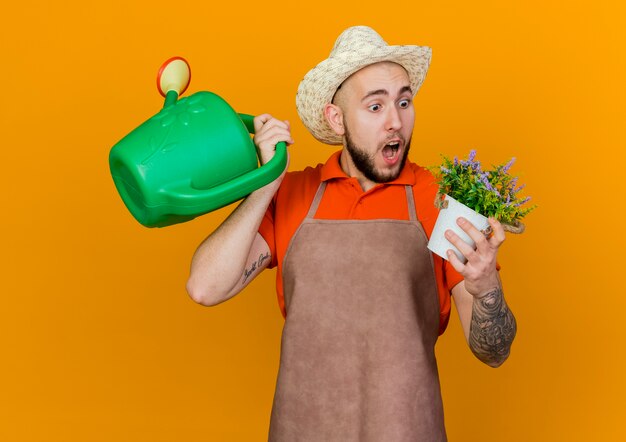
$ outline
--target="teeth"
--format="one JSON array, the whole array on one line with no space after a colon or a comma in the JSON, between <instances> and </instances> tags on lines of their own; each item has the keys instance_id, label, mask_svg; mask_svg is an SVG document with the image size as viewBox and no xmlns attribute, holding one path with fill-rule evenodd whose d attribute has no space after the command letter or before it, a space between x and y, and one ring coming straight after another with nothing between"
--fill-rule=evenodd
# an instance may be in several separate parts
<instances>
[{"instance_id":1,"label":"teeth","mask_svg":"<svg viewBox=\"0 0 626 442\"><path fill-rule=\"evenodd\" d=\"M400 142L394 141L386 144L385 145L383 150L382 151L384 157L387 158L392 158L396 155L399 150Z\"/></svg>"}]
</instances>

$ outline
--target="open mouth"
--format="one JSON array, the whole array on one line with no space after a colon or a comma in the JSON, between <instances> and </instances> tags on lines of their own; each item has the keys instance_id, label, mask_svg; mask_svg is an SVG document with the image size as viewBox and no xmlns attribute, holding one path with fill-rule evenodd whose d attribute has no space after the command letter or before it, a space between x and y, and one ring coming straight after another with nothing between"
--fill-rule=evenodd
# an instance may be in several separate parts
<instances>
[{"instance_id":1,"label":"open mouth","mask_svg":"<svg viewBox=\"0 0 626 442\"><path fill-rule=\"evenodd\" d=\"M389 142L383 147L382 152L383 159L388 163L392 165L395 164L398 159L399 155L398 155L400 148L400 141L394 140Z\"/></svg>"}]
</instances>

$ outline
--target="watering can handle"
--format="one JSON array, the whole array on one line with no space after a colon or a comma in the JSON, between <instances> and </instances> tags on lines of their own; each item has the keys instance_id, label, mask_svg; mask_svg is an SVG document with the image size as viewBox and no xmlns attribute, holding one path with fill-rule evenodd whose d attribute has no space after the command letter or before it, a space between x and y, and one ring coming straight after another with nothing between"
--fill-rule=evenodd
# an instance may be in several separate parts
<instances>
[{"instance_id":1,"label":"watering can handle","mask_svg":"<svg viewBox=\"0 0 626 442\"><path fill-rule=\"evenodd\" d=\"M237 178L236 183L227 182L208 189L195 189L186 183L184 187L175 186L162 190L167 195L171 195L174 204L180 211L180 203L181 197L185 202L184 212L197 214L196 216L216 210L248 195L254 191L274 181L285 169L287 162L287 150L285 142L279 142L276 146L276 152L273 158L265 164ZM253 116L246 114L239 114L242 121L250 133L254 134Z\"/></svg>"},{"instance_id":2,"label":"watering can handle","mask_svg":"<svg viewBox=\"0 0 626 442\"><path fill-rule=\"evenodd\" d=\"M254 116L246 114L238 114L242 121L245 125L247 129L250 134L254 134L255 133L254 122Z\"/></svg>"}]
</instances>

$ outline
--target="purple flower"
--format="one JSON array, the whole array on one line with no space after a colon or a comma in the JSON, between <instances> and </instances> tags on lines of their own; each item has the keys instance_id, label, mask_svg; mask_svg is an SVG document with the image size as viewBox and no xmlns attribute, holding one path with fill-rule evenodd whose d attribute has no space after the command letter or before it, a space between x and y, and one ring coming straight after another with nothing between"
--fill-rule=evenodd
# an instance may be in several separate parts
<instances>
[{"instance_id":1,"label":"purple flower","mask_svg":"<svg viewBox=\"0 0 626 442\"><path fill-rule=\"evenodd\" d=\"M458 166L459 162L458 159L459 158L455 156L454 159L454 165L457 166Z\"/></svg>"},{"instance_id":2,"label":"purple flower","mask_svg":"<svg viewBox=\"0 0 626 442\"><path fill-rule=\"evenodd\" d=\"M501 174L506 174L513 164L515 162L516 158L514 156L504 167L501 172L503 173Z\"/></svg>"},{"instance_id":3,"label":"purple flower","mask_svg":"<svg viewBox=\"0 0 626 442\"><path fill-rule=\"evenodd\" d=\"M493 191L494 189L488 179L488 172L486 172L480 175L480 181L484 184L488 191Z\"/></svg>"},{"instance_id":4,"label":"purple flower","mask_svg":"<svg viewBox=\"0 0 626 442\"><path fill-rule=\"evenodd\" d=\"M445 168L447 167L441 166L440 168L442 172L447 173L445 174L449 174L451 172L450 169Z\"/></svg>"},{"instance_id":5,"label":"purple flower","mask_svg":"<svg viewBox=\"0 0 626 442\"><path fill-rule=\"evenodd\" d=\"M525 198L519 202L515 204L515 207L518 207L530 200L532 198L529 196Z\"/></svg>"},{"instance_id":6,"label":"purple flower","mask_svg":"<svg viewBox=\"0 0 626 442\"><path fill-rule=\"evenodd\" d=\"M477 172L481 171L481 165L479 161L474 161L474 160L476 156L476 150L471 150L467 160L464 160L459 163L463 166L467 167Z\"/></svg>"},{"instance_id":7,"label":"purple flower","mask_svg":"<svg viewBox=\"0 0 626 442\"><path fill-rule=\"evenodd\" d=\"M500 197L500 194L498 190L492 186L489 180L488 181L489 172L484 172L480 174L480 182L482 182L485 186L487 190L493 193L499 197Z\"/></svg>"}]
</instances>

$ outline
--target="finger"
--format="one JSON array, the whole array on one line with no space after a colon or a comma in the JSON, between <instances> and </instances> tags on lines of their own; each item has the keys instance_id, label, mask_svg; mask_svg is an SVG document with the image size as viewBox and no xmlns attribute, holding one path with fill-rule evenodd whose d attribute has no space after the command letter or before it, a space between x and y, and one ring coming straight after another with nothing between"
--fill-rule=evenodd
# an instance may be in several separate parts
<instances>
[{"instance_id":1,"label":"finger","mask_svg":"<svg viewBox=\"0 0 626 442\"><path fill-rule=\"evenodd\" d=\"M284 138L285 139L280 141L287 141L294 142L291 136L291 132L287 129L283 127L273 127L265 131L266 130L261 131L258 135L255 136L255 140L257 144L261 144L267 142L267 140L273 139L277 136ZM266 124L271 124L270 122Z\"/></svg>"},{"instance_id":2,"label":"finger","mask_svg":"<svg viewBox=\"0 0 626 442\"><path fill-rule=\"evenodd\" d=\"M285 142L290 145L294 142L289 132L285 131L277 131L268 136L264 137L261 139L257 140L257 146L262 150L268 150L270 149L275 150L275 146L280 142Z\"/></svg>"},{"instance_id":3,"label":"finger","mask_svg":"<svg viewBox=\"0 0 626 442\"><path fill-rule=\"evenodd\" d=\"M479 250L484 251L488 245L488 242L484 234L480 231L469 221L462 217L457 218L457 224L463 229L474 242Z\"/></svg>"},{"instance_id":4,"label":"finger","mask_svg":"<svg viewBox=\"0 0 626 442\"><path fill-rule=\"evenodd\" d=\"M503 227L501 223L497 219L490 217L489 220L490 226L492 227L493 235L490 239L490 243L495 247L499 247L506 239L506 235Z\"/></svg>"},{"instance_id":5,"label":"finger","mask_svg":"<svg viewBox=\"0 0 626 442\"><path fill-rule=\"evenodd\" d=\"M270 114L266 113L254 117L253 122L256 134L260 131L264 124L271 120L273 118Z\"/></svg>"},{"instance_id":6,"label":"finger","mask_svg":"<svg viewBox=\"0 0 626 442\"><path fill-rule=\"evenodd\" d=\"M275 118L272 118L263 123L263 124L257 133L258 134L260 135L275 128L286 129L284 130L289 130L288 126L282 121L279 120Z\"/></svg>"},{"instance_id":7,"label":"finger","mask_svg":"<svg viewBox=\"0 0 626 442\"><path fill-rule=\"evenodd\" d=\"M267 141L275 147L279 142L284 142L288 145L290 145L294 144L294 140L289 132L285 132L287 133L281 133L277 134Z\"/></svg>"},{"instance_id":8,"label":"finger","mask_svg":"<svg viewBox=\"0 0 626 442\"><path fill-rule=\"evenodd\" d=\"M446 253L448 258L448 260L455 270L462 275L464 275L463 274L465 270L465 266L459 259L456 254L453 250L449 249Z\"/></svg>"},{"instance_id":9,"label":"finger","mask_svg":"<svg viewBox=\"0 0 626 442\"><path fill-rule=\"evenodd\" d=\"M476 254L475 250L466 242L459 236L451 230L446 230L445 235L446 239L456 247L468 260L472 260Z\"/></svg>"},{"instance_id":10,"label":"finger","mask_svg":"<svg viewBox=\"0 0 626 442\"><path fill-rule=\"evenodd\" d=\"M293 144L294 141L289 130L285 128L281 127L274 127L267 130L268 131L263 130L259 132L259 134L254 136L254 142L258 147L263 148L267 148L267 144L269 141L271 143L278 137L282 138L278 141L283 141L289 144ZM271 147L275 146L274 142ZM271 125L271 122L266 123Z\"/></svg>"}]
</instances>

